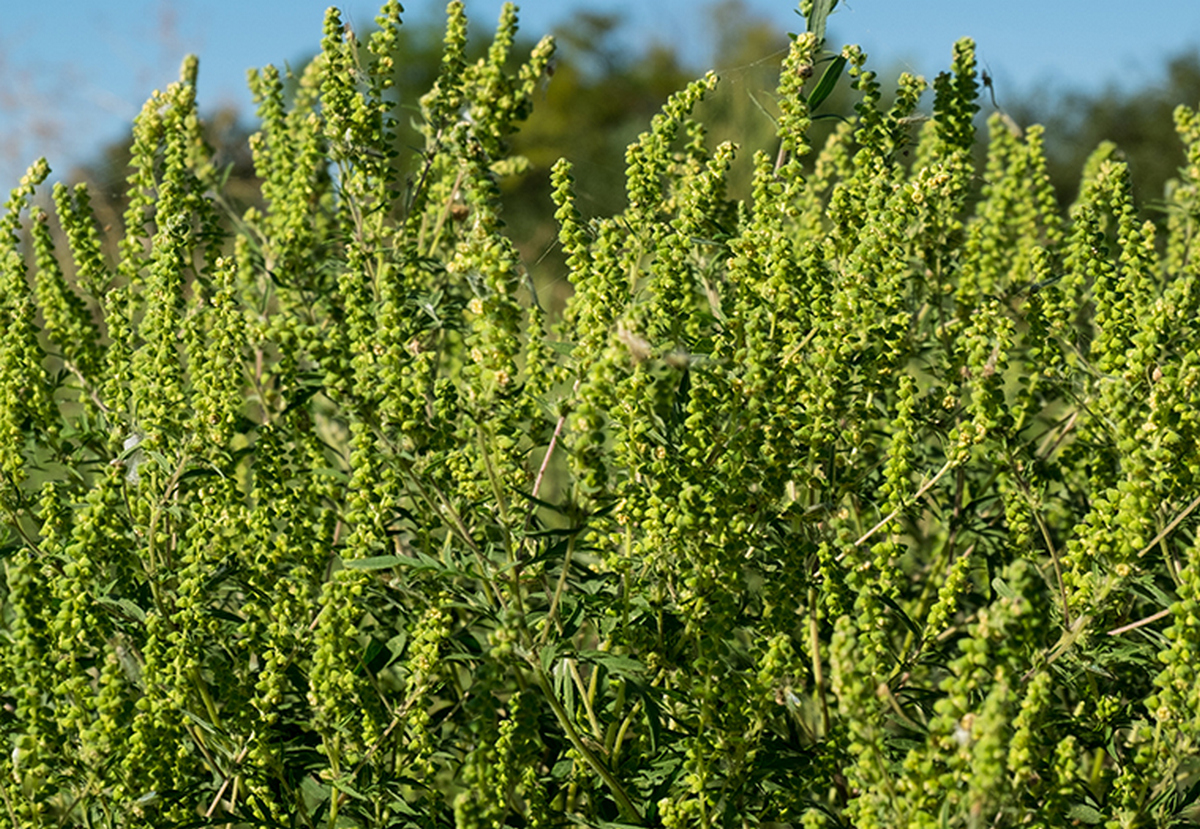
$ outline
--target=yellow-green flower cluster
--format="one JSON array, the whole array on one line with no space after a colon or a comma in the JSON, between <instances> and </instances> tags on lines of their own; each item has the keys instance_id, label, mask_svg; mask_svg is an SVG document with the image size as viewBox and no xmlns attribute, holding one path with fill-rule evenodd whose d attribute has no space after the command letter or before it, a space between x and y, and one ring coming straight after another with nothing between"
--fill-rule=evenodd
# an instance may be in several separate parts
<instances>
[{"instance_id":1,"label":"yellow-green flower cluster","mask_svg":"<svg viewBox=\"0 0 1200 829\"><path fill-rule=\"evenodd\" d=\"M711 74L675 95L626 153L627 209L585 221L567 160L548 171L573 297L553 326L503 221L499 179L529 168L506 144L532 105L554 50L546 39L515 69L516 9L506 5L487 53L472 61L463 3L449 3L441 72L420 106L419 149L399 139L400 5L392 0L368 38L329 10L320 55L295 74L268 67L249 75L262 127L250 141L262 199L239 216L228 215L196 108L196 60L135 122L124 226L115 261L106 261L86 188L54 188L54 211L36 198L49 166L36 163L0 216L0 499L4 512L0 718L0 809L18 826L156 826L214 822L346 826L757 825L954 826L1167 824L1200 733L1196 487L1200 482L1200 342L1194 274L1200 119L1186 107L1175 115L1189 160L1168 200L1166 231L1138 220L1129 172L1111 145L1092 155L1072 211L1059 215L1046 171L1042 129L991 116L982 168L974 162L978 89L973 42L959 41L924 116L925 80L903 74L890 100L859 47L824 53L818 30L793 37L779 77L776 146L710 145L695 108L719 81ZM844 69L859 101L811 161L810 123ZM749 199L732 199L729 172L740 151L754 159Z\"/></svg>"}]
</instances>

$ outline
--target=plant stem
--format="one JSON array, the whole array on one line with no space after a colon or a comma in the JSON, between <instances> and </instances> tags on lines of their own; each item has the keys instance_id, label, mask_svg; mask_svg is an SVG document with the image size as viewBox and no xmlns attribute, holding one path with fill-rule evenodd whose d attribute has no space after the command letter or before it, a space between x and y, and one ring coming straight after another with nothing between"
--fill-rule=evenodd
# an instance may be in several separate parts
<instances>
[{"instance_id":1,"label":"plant stem","mask_svg":"<svg viewBox=\"0 0 1200 829\"><path fill-rule=\"evenodd\" d=\"M642 816L620 783L599 758L583 743L568 714L554 692L552 684L536 655L531 655L530 660L538 681L565 735L573 747L603 780L617 801L621 813L627 819L633 819L638 825L644 821Z\"/></svg>"}]
</instances>

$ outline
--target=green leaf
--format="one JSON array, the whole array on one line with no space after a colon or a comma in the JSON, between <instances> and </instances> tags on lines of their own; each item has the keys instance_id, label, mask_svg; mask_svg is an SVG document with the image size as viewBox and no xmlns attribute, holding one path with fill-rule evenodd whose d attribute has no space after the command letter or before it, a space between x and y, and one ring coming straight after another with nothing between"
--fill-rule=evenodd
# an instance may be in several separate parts
<instances>
[{"instance_id":1,"label":"green leaf","mask_svg":"<svg viewBox=\"0 0 1200 829\"><path fill-rule=\"evenodd\" d=\"M375 673L383 667L383 664L379 664L372 671L372 665L387 648L387 644L376 638L372 638L368 643L359 664L355 670L355 674L360 676L368 672Z\"/></svg>"},{"instance_id":2,"label":"green leaf","mask_svg":"<svg viewBox=\"0 0 1200 829\"><path fill-rule=\"evenodd\" d=\"M629 657L596 650L579 651L578 658L582 661L601 665L615 675L638 675L645 670L641 663Z\"/></svg>"},{"instance_id":3,"label":"green leaf","mask_svg":"<svg viewBox=\"0 0 1200 829\"><path fill-rule=\"evenodd\" d=\"M286 397L287 402L285 409L285 413L290 413L305 406L309 401L313 397L323 389L323 377L316 380L311 380L302 384L299 389L293 392Z\"/></svg>"},{"instance_id":4,"label":"green leaf","mask_svg":"<svg viewBox=\"0 0 1200 829\"><path fill-rule=\"evenodd\" d=\"M186 709L182 711L183 715L203 729L207 734L218 736L223 736L221 731L217 729L214 725L207 720L199 716L193 712Z\"/></svg>"},{"instance_id":5,"label":"green leaf","mask_svg":"<svg viewBox=\"0 0 1200 829\"><path fill-rule=\"evenodd\" d=\"M653 693L654 689L647 687L636 681L630 681L628 684L641 699L645 710L651 753L657 753L661 742L662 730L661 712L658 700Z\"/></svg>"},{"instance_id":6,"label":"green leaf","mask_svg":"<svg viewBox=\"0 0 1200 829\"><path fill-rule=\"evenodd\" d=\"M389 664L400 658L403 655L404 649L408 639L408 635L407 631L402 630L387 641L386 646L392 655Z\"/></svg>"},{"instance_id":7,"label":"green leaf","mask_svg":"<svg viewBox=\"0 0 1200 829\"><path fill-rule=\"evenodd\" d=\"M917 637L921 637L923 632L908 615L895 601L888 597L882 595L881 599L884 604L895 613L903 624Z\"/></svg>"},{"instance_id":8,"label":"green leaf","mask_svg":"<svg viewBox=\"0 0 1200 829\"><path fill-rule=\"evenodd\" d=\"M513 493L541 507L549 510L557 514L565 514L563 507L538 498L531 494L515 488L511 488Z\"/></svg>"},{"instance_id":9,"label":"green leaf","mask_svg":"<svg viewBox=\"0 0 1200 829\"><path fill-rule=\"evenodd\" d=\"M822 113L811 115L810 120L814 121L835 120L847 123L851 123L850 119L839 113Z\"/></svg>"},{"instance_id":10,"label":"green leaf","mask_svg":"<svg viewBox=\"0 0 1200 829\"><path fill-rule=\"evenodd\" d=\"M574 636L582 623L581 619L585 608L583 603L577 601L569 596L564 596L560 603L561 608L560 612L562 635L566 637Z\"/></svg>"},{"instance_id":11,"label":"green leaf","mask_svg":"<svg viewBox=\"0 0 1200 829\"><path fill-rule=\"evenodd\" d=\"M543 550L539 552L535 555L521 562L523 566L527 567L547 561L554 561L562 559L569 544L568 540L564 540L555 544L549 545ZM541 537L554 534L553 530L542 533L537 533L536 537ZM534 534L530 534L525 537L528 538L535 537ZM571 531L568 535L575 534L575 531Z\"/></svg>"},{"instance_id":12,"label":"green leaf","mask_svg":"<svg viewBox=\"0 0 1200 829\"><path fill-rule=\"evenodd\" d=\"M547 674L551 673L552 666L557 654L557 644L550 644L541 649L539 654L539 658L543 669Z\"/></svg>"},{"instance_id":13,"label":"green leaf","mask_svg":"<svg viewBox=\"0 0 1200 829\"><path fill-rule=\"evenodd\" d=\"M223 477L222 473L217 469L209 467L199 467L190 469L179 476L179 482L181 483L190 479L201 477L214 477L218 476Z\"/></svg>"},{"instance_id":14,"label":"green leaf","mask_svg":"<svg viewBox=\"0 0 1200 829\"><path fill-rule=\"evenodd\" d=\"M359 559L343 560L343 566L349 569L369 571L385 569L397 566L405 562L404 558L394 555L384 555L380 556L375 556Z\"/></svg>"},{"instance_id":15,"label":"green leaf","mask_svg":"<svg viewBox=\"0 0 1200 829\"><path fill-rule=\"evenodd\" d=\"M206 609L207 613L215 618L221 619L236 624L244 624L246 620L241 617L220 608L211 607Z\"/></svg>"},{"instance_id":16,"label":"green leaf","mask_svg":"<svg viewBox=\"0 0 1200 829\"><path fill-rule=\"evenodd\" d=\"M145 613L140 606L128 599L114 599L108 596L101 596L96 599L97 603L109 610L115 612L119 615L141 621L145 621Z\"/></svg>"},{"instance_id":17,"label":"green leaf","mask_svg":"<svg viewBox=\"0 0 1200 829\"><path fill-rule=\"evenodd\" d=\"M831 61L807 99L810 111L815 111L829 96L834 90L847 62L846 58L840 55Z\"/></svg>"},{"instance_id":18,"label":"green leaf","mask_svg":"<svg viewBox=\"0 0 1200 829\"><path fill-rule=\"evenodd\" d=\"M353 788L349 784L350 777L345 777L332 782L332 787L337 791L346 794L355 799L367 802L370 800L367 796Z\"/></svg>"},{"instance_id":19,"label":"green leaf","mask_svg":"<svg viewBox=\"0 0 1200 829\"><path fill-rule=\"evenodd\" d=\"M826 25L828 16L837 5L838 0L812 0L812 7L807 17L807 30L816 36L818 46L824 43L826 36Z\"/></svg>"},{"instance_id":20,"label":"green leaf","mask_svg":"<svg viewBox=\"0 0 1200 829\"><path fill-rule=\"evenodd\" d=\"M399 557L394 566L401 566L417 572L428 571L433 571L449 575L461 575L467 572L461 568L447 565L440 560L420 551L416 551L413 557Z\"/></svg>"},{"instance_id":21,"label":"green leaf","mask_svg":"<svg viewBox=\"0 0 1200 829\"><path fill-rule=\"evenodd\" d=\"M1096 824L1101 823L1104 819L1103 814L1091 806L1084 804L1076 804L1067 812L1067 819L1078 820L1088 824Z\"/></svg>"}]
</instances>

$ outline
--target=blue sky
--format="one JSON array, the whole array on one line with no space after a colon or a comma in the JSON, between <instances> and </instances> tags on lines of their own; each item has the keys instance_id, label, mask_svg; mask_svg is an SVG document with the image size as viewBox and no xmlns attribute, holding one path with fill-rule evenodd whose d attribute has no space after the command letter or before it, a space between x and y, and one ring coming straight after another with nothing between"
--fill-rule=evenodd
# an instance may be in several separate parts
<instances>
[{"instance_id":1,"label":"blue sky","mask_svg":"<svg viewBox=\"0 0 1200 829\"><path fill-rule=\"evenodd\" d=\"M60 173L89 158L104 144L121 136L149 93L175 79L182 56L192 51L200 56L200 98L202 110L230 103L251 114L244 74L249 67L300 61L317 49L326 0L125 0L98 4L91 0L63 0L49 4L0 0L5 8L0 30L0 192L7 192L28 163L43 153ZM1158 81L1166 57L1200 48L1200 0L1161 0L1140 4L1107 0L851 0L830 18L830 41L861 43L877 70L904 68L931 77L948 64L952 42L965 34L976 38L979 55L995 76L1001 101L1043 88L1096 90L1113 83L1129 88ZM622 34L632 46L657 40L673 44L698 69L737 70L733 67L711 67L713 34L706 21L704 0L530 0L521 5L522 32L536 38L581 9L620 14L627 20ZM793 0L743 0L747 13L771 21L783 32L803 28ZM473 30L493 29L503 0L465 0ZM341 5L357 28L365 26L377 13L378 1L347 0ZM406 4L406 20L439 18L444 3L412 0Z\"/></svg>"}]
</instances>

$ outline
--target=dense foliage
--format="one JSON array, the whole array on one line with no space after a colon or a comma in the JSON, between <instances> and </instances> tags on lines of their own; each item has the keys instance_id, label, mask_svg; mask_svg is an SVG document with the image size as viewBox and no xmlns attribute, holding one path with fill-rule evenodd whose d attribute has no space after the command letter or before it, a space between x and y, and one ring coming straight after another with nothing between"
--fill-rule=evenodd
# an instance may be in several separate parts
<instances>
[{"instance_id":1,"label":"dense foliage","mask_svg":"<svg viewBox=\"0 0 1200 829\"><path fill-rule=\"evenodd\" d=\"M1200 477L1200 326L1194 262L1200 251L1200 113L1182 106L1174 116L1189 159L1170 195L1166 239L1135 219L1128 170L1108 144L1091 155L1071 214L1060 216L1045 169L1041 129L991 117L985 166L971 164L979 90L971 41L960 41L923 117L924 79L904 75L888 108L860 49L822 53L826 0L817 3L779 72L777 143L754 154L751 199L726 198L733 144L710 145L691 111L718 81L710 75L676 94L627 152L626 210L594 221L580 217L567 160L553 168L559 237L575 293L552 331L500 218L498 180L523 166L506 148L549 66L550 40L512 69L515 10L507 8L486 58L468 62L462 4L451 2L440 75L420 104L422 147L403 164L394 85L400 6L391 0L364 49L331 9L319 58L291 80L272 67L251 75L262 126L250 142L262 205L232 216L195 110L196 61L136 121L121 250L108 262L86 188L54 187L55 221L34 197L49 168L38 161L7 203L0 260L0 496L4 511L0 809L18 826L854 826L1165 825L1186 819L1199 787L1200 552L1194 541ZM810 122L844 69L861 99L804 174Z\"/></svg>"}]
</instances>

